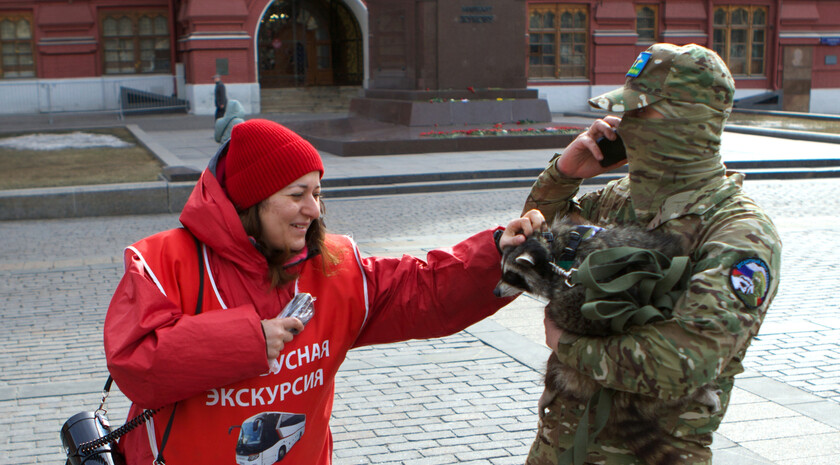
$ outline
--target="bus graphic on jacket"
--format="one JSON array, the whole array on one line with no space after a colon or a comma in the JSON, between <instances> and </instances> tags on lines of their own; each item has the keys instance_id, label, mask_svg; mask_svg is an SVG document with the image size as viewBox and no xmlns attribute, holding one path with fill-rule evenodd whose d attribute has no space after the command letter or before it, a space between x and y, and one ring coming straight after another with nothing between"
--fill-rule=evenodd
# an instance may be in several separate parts
<instances>
[{"instance_id":1,"label":"bus graphic on jacket","mask_svg":"<svg viewBox=\"0 0 840 465\"><path fill-rule=\"evenodd\" d=\"M281 461L289 450L304 435L306 415L281 412L264 412L253 416L244 421L241 426L230 426L229 434L236 428L240 429L239 437L236 446L236 463L240 465L269 465Z\"/></svg>"}]
</instances>

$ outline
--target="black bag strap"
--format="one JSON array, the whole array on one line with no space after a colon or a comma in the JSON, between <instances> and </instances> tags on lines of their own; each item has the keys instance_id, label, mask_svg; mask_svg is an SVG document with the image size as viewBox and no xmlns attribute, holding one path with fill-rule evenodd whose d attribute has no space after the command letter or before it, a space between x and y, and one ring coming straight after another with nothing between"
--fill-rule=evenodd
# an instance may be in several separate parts
<instances>
[{"instance_id":1,"label":"black bag strap","mask_svg":"<svg viewBox=\"0 0 840 465\"><path fill-rule=\"evenodd\" d=\"M199 283L198 296L194 314L196 315L200 314L202 310L204 290L204 271L205 267L203 249L202 245L198 238L193 237L196 245L198 258L199 272Z\"/></svg>"},{"instance_id":2,"label":"black bag strap","mask_svg":"<svg viewBox=\"0 0 840 465\"><path fill-rule=\"evenodd\" d=\"M202 310L204 289L204 275L205 267L203 249L202 245L198 238L193 236L196 246L198 258L198 275L199 287L194 315L200 314ZM155 465L165 465L165 460L163 456L163 451L168 440L178 403L173 404L172 412L165 428L157 458L155 460Z\"/></svg>"},{"instance_id":3,"label":"black bag strap","mask_svg":"<svg viewBox=\"0 0 840 465\"><path fill-rule=\"evenodd\" d=\"M167 442L170 433L178 403L176 401L173 405L173 409L164 432L161 443L157 458L155 460L155 465L165 465L165 460L163 456L163 451Z\"/></svg>"},{"instance_id":4,"label":"black bag strap","mask_svg":"<svg viewBox=\"0 0 840 465\"><path fill-rule=\"evenodd\" d=\"M148 409L129 421L119 428L101 438L80 445L79 451L86 454L106 444L110 443L146 422L150 418L157 413L160 409ZM204 273L205 267L203 249L202 245L198 238L193 236L196 246L198 261L198 269L199 287L196 305L194 314L197 315L201 313L203 304L204 284ZM169 436L173 422L175 413L178 403L174 402L172 412L165 428L157 458L154 463L160 465L165 465L165 461L163 456L163 452ZM103 396L102 401L98 410L104 411L104 405L113 383L113 378L109 375L103 388Z\"/></svg>"}]
</instances>

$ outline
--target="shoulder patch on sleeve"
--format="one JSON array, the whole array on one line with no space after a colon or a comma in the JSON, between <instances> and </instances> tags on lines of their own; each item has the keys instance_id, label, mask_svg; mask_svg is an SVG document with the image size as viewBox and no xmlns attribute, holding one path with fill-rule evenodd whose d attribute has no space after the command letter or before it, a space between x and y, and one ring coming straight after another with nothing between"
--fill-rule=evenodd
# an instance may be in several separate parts
<instances>
[{"instance_id":1,"label":"shoulder patch on sleeve","mask_svg":"<svg viewBox=\"0 0 840 465\"><path fill-rule=\"evenodd\" d=\"M767 264L762 260L758 258L747 258L735 264L730 271L730 284L737 297L749 308L758 308L765 300L770 287L770 283L772 278Z\"/></svg>"}]
</instances>

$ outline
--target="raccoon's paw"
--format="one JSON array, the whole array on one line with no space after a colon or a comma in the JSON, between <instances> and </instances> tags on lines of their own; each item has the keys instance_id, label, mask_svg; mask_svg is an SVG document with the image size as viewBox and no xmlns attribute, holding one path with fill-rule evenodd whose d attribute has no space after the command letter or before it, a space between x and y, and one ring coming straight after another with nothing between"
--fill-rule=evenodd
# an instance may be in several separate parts
<instances>
[{"instance_id":1,"label":"raccoon's paw","mask_svg":"<svg viewBox=\"0 0 840 465\"><path fill-rule=\"evenodd\" d=\"M709 407L711 413L717 413L722 409L722 405L720 397L723 393L723 391L719 389L704 388L697 392L695 397L698 402Z\"/></svg>"},{"instance_id":2,"label":"raccoon's paw","mask_svg":"<svg viewBox=\"0 0 840 465\"><path fill-rule=\"evenodd\" d=\"M546 388L540 397L538 403L538 414L540 418L544 418L548 407L553 401L557 393Z\"/></svg>"}]
</instances>

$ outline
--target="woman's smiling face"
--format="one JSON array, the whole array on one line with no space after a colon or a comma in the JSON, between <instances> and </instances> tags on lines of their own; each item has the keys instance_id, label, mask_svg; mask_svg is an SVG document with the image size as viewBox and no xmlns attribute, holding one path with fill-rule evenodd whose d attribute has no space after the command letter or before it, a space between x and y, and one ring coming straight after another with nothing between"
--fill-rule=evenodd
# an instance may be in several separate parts
<instances>
[{"instance_id":1,"label":"woman's smiling face","mask_svg":"<svg viewBox=\"0 0 840 465\"><path fill-rule=\"evenodd\" d=\"M306 233L311 223L320 216L320 173L315 170L302 176L269 197L260 204L258 213L262 227L262 239L269 247L279 250L287 249L297 253L306 247Z\"/></svg>"}]
</instances>

